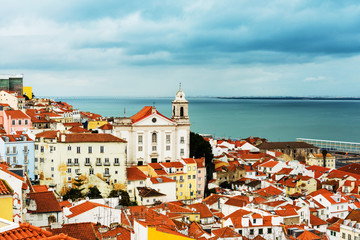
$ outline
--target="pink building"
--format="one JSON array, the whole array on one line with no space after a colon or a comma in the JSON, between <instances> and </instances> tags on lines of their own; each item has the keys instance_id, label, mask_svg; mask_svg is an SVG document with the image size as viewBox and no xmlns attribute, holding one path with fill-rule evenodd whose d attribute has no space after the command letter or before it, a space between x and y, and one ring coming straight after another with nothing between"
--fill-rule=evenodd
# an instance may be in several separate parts
<instances>
[{"instance_id":1,"label":"pink building","mask_svg":"<svg viewBox=\"0 0 360 240\"><path fill-rule=\"evenodd\" d=\"M30 117L20 110L5 110L0 114L0 118L2 118L2 121L0 119L0 125L2 123L7 134L11 134L11 132L18 131L23 131L31 128L32 126L31 118Z\"/></svg>"},{"instance_id":2,"label":"pink building","mask_svg":"<svg viewBox=\"0 0 360 240\"><path fill-rule=\"evenodd\" d=\"M197 165L197 188L196 197L199 198L203 198L204 196L205 187L206 179L206 170L205 163L205 159L204 157L199 159L193 159L196 161Z\"/></svg>"}]
</instances>

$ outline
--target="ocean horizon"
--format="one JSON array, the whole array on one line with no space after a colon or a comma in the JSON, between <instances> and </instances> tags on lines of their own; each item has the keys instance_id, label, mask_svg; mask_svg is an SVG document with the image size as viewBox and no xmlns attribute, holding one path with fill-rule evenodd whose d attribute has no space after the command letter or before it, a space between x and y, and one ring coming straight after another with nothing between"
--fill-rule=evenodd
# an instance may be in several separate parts
<instances>
[{"instance_id":1,"label":"ocean horizon","mask_svg":"<svg viewBox=\"0 0 360 240\"><path fill-rule=\"evenodd\" d=\"M221 137L239 139L251 136L264 137L271 141L296 141L296 138L307 138L353 142L359 142L360 130L359 126L360 120L360 100L355 98L347 99L321 98L311 99L307 97L299 99L293 97L289 99L285 97L281 99L274 98L242 97L238 98L226 97L187 97L189 104L189 111L191 126L191 131L203 134L210 134L216 137ZM155 106L164 116L171 117L172 101L174 97L90 97L50 97L58 101L64 101L83 111L88 111L100 114L106 117L116 117L131 116L139 111L145 106Z\"/></svg>"}]
</instances>

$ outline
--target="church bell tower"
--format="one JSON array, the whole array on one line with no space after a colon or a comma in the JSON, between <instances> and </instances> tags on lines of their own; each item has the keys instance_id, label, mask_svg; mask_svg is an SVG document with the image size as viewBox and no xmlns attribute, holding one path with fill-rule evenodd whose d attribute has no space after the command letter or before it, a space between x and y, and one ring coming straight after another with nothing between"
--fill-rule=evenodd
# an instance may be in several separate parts
<instances>
[{"instance_id":1,"label":"church bell tower","mask_svg":"<svg viewBox=\"0 0 360 240\"><path fill-rule=\"evenodd\" d=\"M185 98L185 94L184 93L181 89L181 84L177 93L176 92L175 100L172 101L172 120L176 121L179 124L189 124L188 106L188 102Z\"/></svg>"}]
</instances>

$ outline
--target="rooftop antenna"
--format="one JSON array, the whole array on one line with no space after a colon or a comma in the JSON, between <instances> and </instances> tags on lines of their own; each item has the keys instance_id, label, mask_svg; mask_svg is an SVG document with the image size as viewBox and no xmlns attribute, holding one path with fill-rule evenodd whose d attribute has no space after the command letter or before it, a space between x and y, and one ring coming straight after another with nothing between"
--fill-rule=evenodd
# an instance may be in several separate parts
<instances>
[{"instance_id":1,"label":"rooftop antenna","mask_svg":"<svg viewBox=\"0 0 360 240\"><path fill-rule=\"evenodd\" d=\"M179 90L181 90L181 81L179 84Z\"/></svg>"}]
</instances>

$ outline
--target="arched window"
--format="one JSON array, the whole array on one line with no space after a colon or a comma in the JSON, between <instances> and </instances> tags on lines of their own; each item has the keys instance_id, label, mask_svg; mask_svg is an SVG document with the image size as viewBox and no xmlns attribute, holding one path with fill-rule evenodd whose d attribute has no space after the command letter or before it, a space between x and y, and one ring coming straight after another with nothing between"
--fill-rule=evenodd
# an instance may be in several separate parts
<instances>
[{"instance_id":1,"label":"arched window","mask_svg":"<svg viewBox=\"0 0 360 240\"><path fill-rule=\"evenodd\" d=\"M152 133L152 143L157 143L157 134L156 133Z\"/></svg>"},{"instance_id":2,"label":"arched window","mask_svg":"<svg viewBox=\"0 0 360 240\"><path fill-rule=\"evenodd\" d=\"M182 106L180 109L180 116L183 117L184 115L184 110Z\"/></svg>"},{"instance_id":3,"label":"arched window","mask_svg":"<svg viewBox=\"0 0 360 240\"><path fill-rule=\"evenodd\" d=\"M173 108L173 115L175 115L175 105Z\"/></svg>"}]
</instances>

